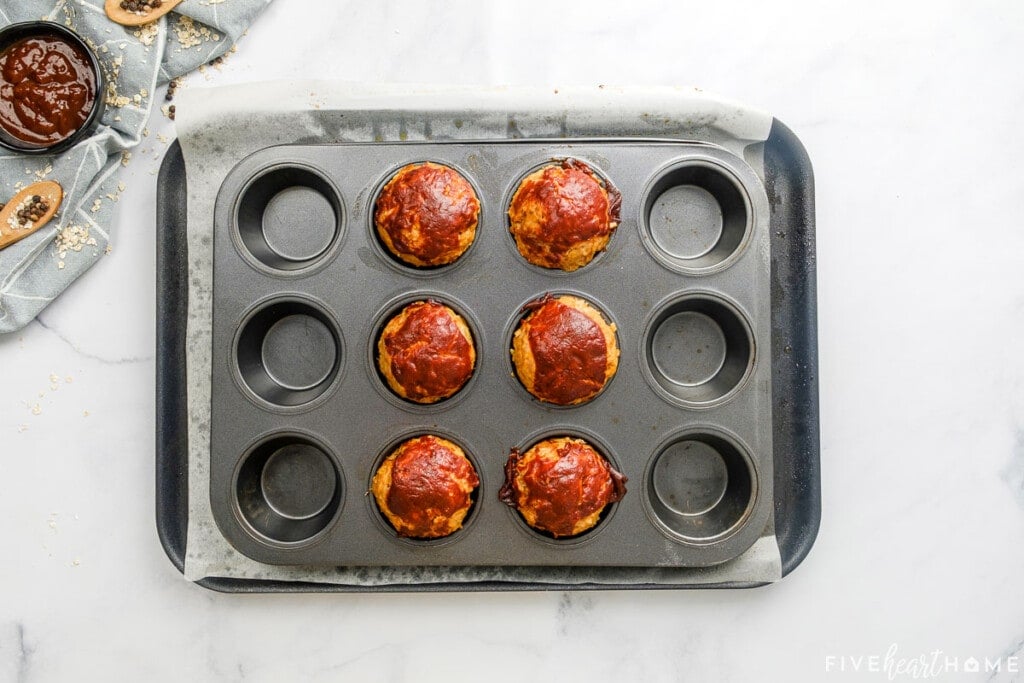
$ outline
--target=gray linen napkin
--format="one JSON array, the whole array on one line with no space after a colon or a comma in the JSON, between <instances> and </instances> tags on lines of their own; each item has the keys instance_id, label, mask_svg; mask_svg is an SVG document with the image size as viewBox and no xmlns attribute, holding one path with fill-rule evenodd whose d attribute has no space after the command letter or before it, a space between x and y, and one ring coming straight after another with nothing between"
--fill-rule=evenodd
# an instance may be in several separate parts
<instances>
[{"instance_id":1,"label":"gray linen napkin","mask_svg":"<svg viewBox=\"0 0 1024 683\"><path fill-rule=\"evenodd\" d=\"M84 38L97 53L108 82L105 113L94 134L61 154L31 157L0 150L0 203L8 200L20 188L42 178L59 181L66 193L57 218L30 236L0 252L0 334L23 327L106 252L120 191L126 187L121 179L133 148L139 143L151 116L166 104L153 94L157 86L205 64L226 53L270 0L185 0L177 10L142 28L123 27L106 18L102 0L29 0L0 4L0 25L43 19L65 24Z\"/></svg>"}]
</instances>

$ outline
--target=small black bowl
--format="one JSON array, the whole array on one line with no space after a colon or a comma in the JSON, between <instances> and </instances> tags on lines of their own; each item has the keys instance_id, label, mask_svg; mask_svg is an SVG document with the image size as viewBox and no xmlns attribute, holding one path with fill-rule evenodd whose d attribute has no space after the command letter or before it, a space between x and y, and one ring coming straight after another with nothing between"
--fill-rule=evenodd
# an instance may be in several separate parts
<instances>
[{"instance_id":1,"label":"small black bowl","mask_svg":"<svg viewBox=\"0 0 1024 683\"><path fill-rule=\"evenodd\" d=\"M0 30L0 53L18 40L31 37L58 37L80 48L87 57L95 78L95 90L92 108L84 123L67 137L48 145L42 145L27 143L16 138L0 127L0 147L26 155L54 154L67 149L91 134L99 122L104 110L105 79L96 54L77 33L60 24L47 21L32 21L12 24Z\"/></svg>"}]
</instances>

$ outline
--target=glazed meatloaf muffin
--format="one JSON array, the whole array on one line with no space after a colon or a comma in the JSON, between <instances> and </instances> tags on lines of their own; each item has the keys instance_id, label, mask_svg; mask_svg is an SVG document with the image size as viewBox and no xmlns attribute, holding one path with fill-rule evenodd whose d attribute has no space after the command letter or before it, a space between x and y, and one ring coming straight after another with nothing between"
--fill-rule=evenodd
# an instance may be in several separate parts
<instances>
[{"instance_id":1,"label":"glazed meatloaf muffin","mask_svg":"<svg viewBox=\"0 0 1024 683\"><path fill-rule=\"evenodd\" d=\"M521 383L534 396L542 401L564 406L581 404L597 396L616 372L620 354L615 333L615 325L606 321L603 315L587 301L571 295L546 296L526 306L528 313L520 323L513 336L511 353L516 372Z\"/></svg>"},{"instance_id":2,"label":"glazed meatloaf muffin","mask_svg":"<svg viewBox=\"0 0 1024 683\"><path fill-rule=\"evenodd\" d=\"M508 210L510 229L520 253L529 263L546 268L573 271L590 263L596 254L605 249L619 221L621 195L583 162L571 159L547 165L527 176L520 184L512 198Z\"/></svg>"},{"instance_id":3,"label":"glazed meatloaf muffin","mask_svg":"<svg viewBox=\"0 0 1024 683\"><path fill-rule=\"evenodd\" d=\"M406 306L386 323L378 340L378 368L392 391L402 398L418 403L429 404L451 396L461 389L473 373L476 359L476 354L472 335L464 319L448 306L432 300L414 302Z\"/></svg>"},{"instance_id":4,"label":"glazed meatloaf muffin","mask_svg":"<svg viewBox=\"0 0 1024 683\"><path fill-rule=\"evenodd\" d=\"M626 477L614 470L603 456L584 440L570 437L558 437L541 441L522 454L513 448L505 468L505 482L499 494L501 500L517 510L531 527L559 538L579 535L595 526L606 506L621 499L625 493Z\"/></svg>"},{"instance_id":5,"label":"glazed meatloaf muffin","mask_svg":"<svg viewBox=\"0 0 1024 683\"><path fill-rule=\"evenodd\" d=\"M400 536L427 539L444 537L460 529L473 503L473 494L479 484L477 472L460 447L447 440L431 434L406 440L386 457L373 477L371 489L380 511Z\"/></svg>"},{"instance_id":6,"label":"glazed meatloaf muffin","mask_svg":"<svg viewBox=\"0 0 1024 683\"><path fill-rule=\"evenodd\" d=\"M377 234L388 251L404 263L419 267L436 267L454 262L467 250L474 240L479 220L480 202L471 184L454 168L434 163L422 163L404 166L385 184L377 198L374 217Z\"/></svg>"}]
</instances>

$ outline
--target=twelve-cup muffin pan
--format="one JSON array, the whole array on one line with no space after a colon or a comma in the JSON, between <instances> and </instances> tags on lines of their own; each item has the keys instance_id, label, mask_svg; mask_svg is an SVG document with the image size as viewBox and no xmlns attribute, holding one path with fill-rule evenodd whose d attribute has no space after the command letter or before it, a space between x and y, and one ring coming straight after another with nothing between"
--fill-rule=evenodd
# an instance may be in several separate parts
<instances>
[{"instance_id":1,"label":"twelve-cup muffin pan","mask_svg":"<svg viewBox=\"0 0 1024 683\"><path fill-rule=\"evenodd\" d=\"M764 533L773 507L773 449L769 202L759 177L742 159L714 145L648 138L425 143L297 145L266 148L238 163L221 185L214 220L214 290L210 497L215 519L228 541L244 554L263 563L314 566L469 566L496 565L690 567L714 565L737 557ZM508 230L507 205L520 180L545 163L571 158L584 162L622 194L621 221L605 252L579 271L567 273L530 266L519 254ZM580 295L615 323L621 355L618 371L598 398L578 407L556 407L536 401L517 381L510 357L511 337L526 304L549 293ZM555 539L532 530L497 496L509 450L559 435L584 437L629 479L626 497L608 508L595 528L575 538ZM372 212L378 190L401 166L427 161L448 165L462 173L476 189L482 210L475 243L454 264L430 269L410 267L390 257L375 235ZM431 432L461 445L482 480L464 527L447 538L428 541L400 538L381 516L367 490L377 466L403 439ZM478 360L472 378L457 394L434 405L415 405L393 394L377 371L374 353L380 329L404 305L424 298L444 302L464 317L474 336Z\"/></svg>"}]
</instances>

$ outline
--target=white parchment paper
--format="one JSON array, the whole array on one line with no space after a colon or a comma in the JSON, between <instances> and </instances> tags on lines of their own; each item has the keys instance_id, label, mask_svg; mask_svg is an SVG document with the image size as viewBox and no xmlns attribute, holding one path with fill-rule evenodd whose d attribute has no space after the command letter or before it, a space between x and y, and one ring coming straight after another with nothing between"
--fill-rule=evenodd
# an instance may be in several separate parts
<instances>
[{"instance_id":1,"label":"white parchment paper","mask_svg":"<svg viewBox=\"0 0 1024 683\"><path fill-rule=\"evenodd\" d=\"M771 129L772 116L687 88L622 88L604 87L557 89L486 88L356 84L317 81L292 81L184 91L178 98L177 125L188 174L189 311L187 336L189 443L189 518L184 575L191 580L214 577L294 581L362 586L496 581L569 584L644 584L705 585L733 582L768 582L781 578L781 561L772 519L759 540L739 558L715 567L695 569L663 568L481 567L365 568L278 567L255 562L238 552L223 538L212 516L209 494L212 297L212 240L214 205L221 181L238 161L261 148L279 144L318 142L347 142L617 136L671 137L716 143L742 157L763 177L763 144Z\"/></svg>"}]
</instances>

